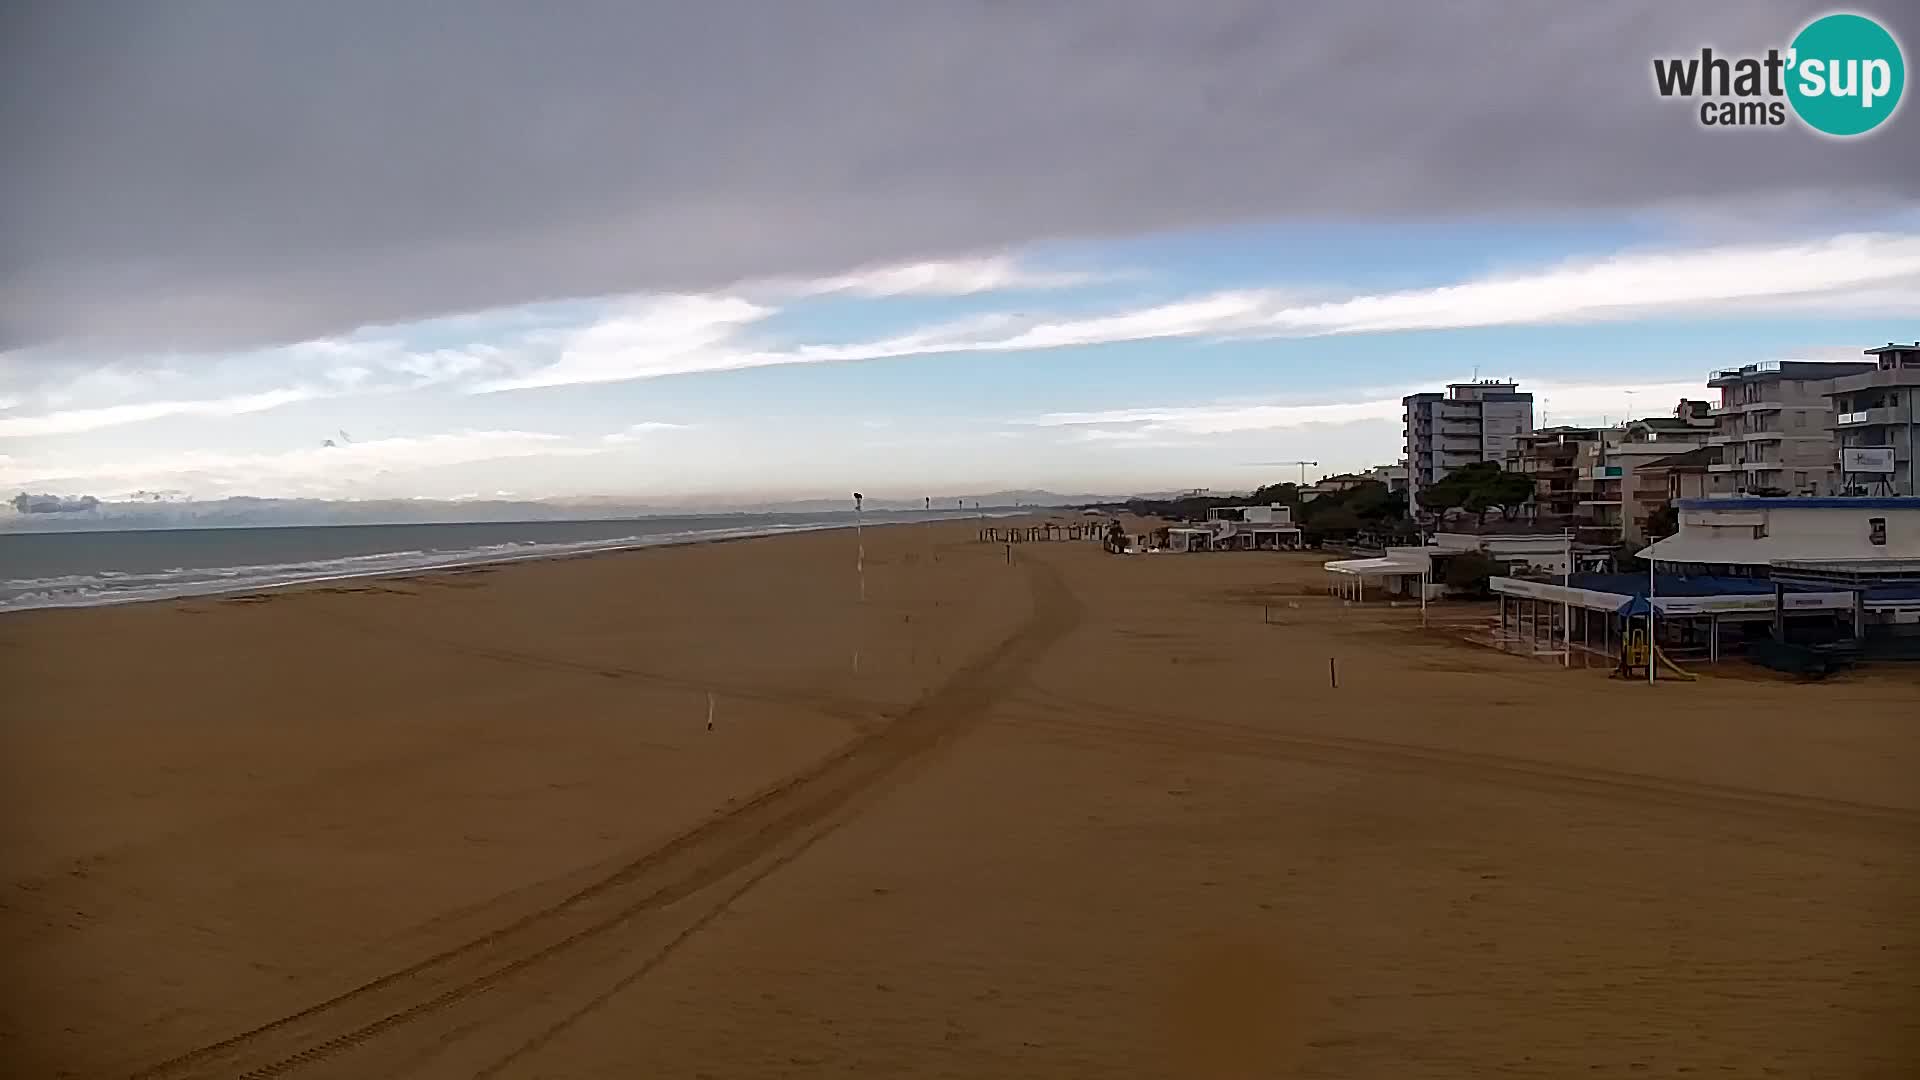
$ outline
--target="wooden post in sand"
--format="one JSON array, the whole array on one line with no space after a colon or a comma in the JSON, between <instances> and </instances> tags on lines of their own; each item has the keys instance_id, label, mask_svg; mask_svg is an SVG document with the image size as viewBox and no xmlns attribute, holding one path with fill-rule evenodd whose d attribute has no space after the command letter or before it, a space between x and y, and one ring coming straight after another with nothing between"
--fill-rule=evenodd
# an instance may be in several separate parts
<instances>
[{"instance_id":1,"label":"wooden post in sand","mask_svg":"<svg viewBox=\"0 0 1920 1080\"><path fill-rule=\"evenodd\" d=\"M1338 689L1337 670L1337 658L1329 657L1329 664L1330 686L1335 689Z\"/></svg>"},{"instance_id":2,"label":"wooden post in sand","mask_svg":"<svg viewBox=\"0 0 1920 1080\"><path fill-rule=\"evenodd\" d=\"M710 691L707 695L707 709L706 730L711 732L714 728L715 702L715 695Z\"/></svg>"},{"instance_id":3,"label":"wooden post in sand","mask_svg":"<svg viewBox=\"0 0 1920 1080\"><path fill-rule=\"evenodd\" d=\"M926 536L928 553L930 558L933 562L938 562L938 554L934 539L933 520L931 516L931 497L925 497L925 509L928 515L924 527Z\"/></svg>"}]
</instances>

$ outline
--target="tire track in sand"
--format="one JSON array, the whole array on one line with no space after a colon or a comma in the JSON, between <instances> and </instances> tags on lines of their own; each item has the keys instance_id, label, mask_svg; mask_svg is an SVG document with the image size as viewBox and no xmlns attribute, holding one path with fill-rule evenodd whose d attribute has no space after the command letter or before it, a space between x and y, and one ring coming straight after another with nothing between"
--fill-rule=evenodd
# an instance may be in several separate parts
<instances>
[{"instance_id":1,"label":"tire track in sand","mask_svg":"<svg viewBox=\"0 0 1920 1080\"><path fill-rule=\"evenodd\" d=\"M529 649L513 649L464 641L341 612L315 608L324 616L352 626L360 631L418 645L428 645L456 654L518 667L633 681L653 688L683 691L689 693L722 692L728 697L752 702L804 707L834 718L859 721L871 716L874 706L860 699L793 688L685 676L619 663L577 660Z\"/></svg>"},{"instance_id":2,"label":"tire track in sand","mask_svg":"<svg viewBox=\"0 0 1920 1080\"><path fill-rule=\"evenodd\" d=\"M1567 794L1719 812L1751 814L1845 826L1920 831L1920 810L1782 791L1744 787L1490 753L1443 748L1376 739L1287 731L1231 721L1180 717L1135 707L1077 698L1035 687L1021 694L1021 701L1049 712L1044 717L1006 722L1103 738L1121 738L1174 748L1213 748L1232 753L1530 788L1553 794Z\"/></svg>"},{"instance_id":3,"label":"tire track in sand","mask_svg":"<svg viewBox=\"0 0 1920 1080\"><path fill-rule=\"evenodd\" d=\"M699 906L704 913L645 962L633 977L643 974L755 882L839 824L835 815L978 721L993 705L1021 685L1031 664L1078 623L1081 607L1056 570L1041 560L1025 563L1034 607L1017 632L969 663L885 727L856 739L832 756L550 905L496 929L307 1007L141 1069L134 1080L197 1076L239 1077L260 1080L289 1073L382 1038L402 1036L415 1023L672 905L709 891L720 893ZM772 856L773 862L738 888L724 888L737 872Z\"/></svg>"}]
</instances>

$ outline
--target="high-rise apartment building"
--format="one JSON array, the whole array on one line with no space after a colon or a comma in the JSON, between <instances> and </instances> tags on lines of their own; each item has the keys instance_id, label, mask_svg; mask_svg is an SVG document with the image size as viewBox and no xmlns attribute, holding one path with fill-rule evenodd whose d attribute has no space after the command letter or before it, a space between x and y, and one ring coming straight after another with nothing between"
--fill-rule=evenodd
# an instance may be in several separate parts
<instances>
[{"instance_id":1,"label":"high-rise apartment building","mask_svg":"<svg viewBox=\"0 0 1920 1080\"><path fill-rule=\"evenodd\" d=\"M1418 494L1461 466L1483 461L1505 462L1517 439L1533 430L1533 395L1518 391L1517 383L1502 381L1479 381L1449 384L1445 393L1423 393L1403 397L1410 512L1418 510Z\"/></svg>"}]
</instances>

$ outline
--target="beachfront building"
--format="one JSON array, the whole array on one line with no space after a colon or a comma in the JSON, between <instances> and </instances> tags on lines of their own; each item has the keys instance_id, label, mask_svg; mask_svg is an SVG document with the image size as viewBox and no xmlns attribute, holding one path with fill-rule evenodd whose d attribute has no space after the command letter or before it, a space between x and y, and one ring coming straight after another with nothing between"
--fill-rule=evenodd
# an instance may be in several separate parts
<instances>
[{"instance_id":1,"label":"beachfront building","mask_svg":"<svg viewBox=\"0 0 1920 1080\"><path fill-rule=\"evenodd\" d=\"M1667 473L1641 477L1640 470L1704 446L1716 427L1707 401L1682 401L1670 416L1644 418L1608 428L1560 426L1518 436L1504 463L1507 470L1525 475L1535 482L1531 520L1572 531L1582 544L1612 545L1644 539L1647 520L1668 502Z\"/></svg>"},{"instance_id":2,"label":"beachfront building","mask_svg":"<svg viewBox=\"0 0 1920 1080\"><path fill-rule=\"evenodd\" d=\"M1915 462L1920 462L1920 341L1912 344L1892 344L1864 351L1873 359L1874 369L1834 379L1825 391L1832 403L1834 441L1837 445L1840 490L1844 493L1920 496L1920 480Z\"/></svg>"},{"instance_id":3,"label":"beachfront building","mask_svg":"<svg viewBox=\"0 0 1920 1080\"><path fill-rule=\"evenodd\" d=\"M1679 531L1640 552L1654 564L1652 573L1573 574L1557 581L1550 574L1492 580L1490 587L1501 599L1502 636L1535 644L1554 643L1567 650L1596 650L1615 657L1631 621L1654 612L1659 647L1673 659L1714 661L1734 652L1763 652L1848 640L1867 656L1920 657L1920 498L1798 498L1708 497L1678 501Z\"/></svg>"},{"instance_id":4,"label":"beachfront building","mask_svg":"<svg viewBox=\"0 0 1920 1080\"><path fill-rule=\"evenodd\" d=\"M1577 484L1583 454L1600 441L1603 429L1592 427L1554 426L1516 436L1503 464L1507 471L1527 475L1534 483L1534 499L1529 509L1533 518L1572 524L1581 498Z\"/></svg>"},{"instance_id":5,"label":"beachfront building","mask_svg":"<svg viewBox=\"0 0 1920 1080\"><path fill-rule=\"evenodd\" d=\"M1920 498L1791 497L1787 498L1720 498L1681 500L1678 533L1653 544L1642 552L1661 570L1679 573L1765 577L1768 566L1780 560L1920 559Z\"/></svg>"},{"instance_id":6,"label":"beachfront building","mask_svg":"<svg viewBox=\"0 0 1920 1080\"><path fill-rule=\"evenodd\" d=\"M1584 448L1583 463L1576 488L1579 497L1576 512L1581 525L1603 527L1609 532L1606 542L1636 542L1645 538L1646 523L1654 511L1668 504L1664 474L1650 484L1640 474L1641 468L1707 444L1716 427L1705 402L1682 401L1671 416L1634 420L1603 432L1602 438Z\"/></svg>"},{"instance_id":7,"label":"beachfront building","mask_svg":"<svg viewBox=\"0 0 1920 1080\"><path fill-rule=\"evenodd\" d=\"M1503 464L1516 439L1533 430L1533 395L1519 391L1517 382L1488 380L1449 384L1444 393L1420 393L1403 398L1409 515L1417 511L1419 492L1436 484L1455 469L1484 460Z\"/></svg>"},{"instance_id":8,"label":"beachfront building","mask_svg":"<svg viewBox=\"0 0 1920 1080\"><path fill-rule=\"evenodd\" d=\"M1764 494L1823 495L1837 492L1837 457L1830 392L1835 380L1872 372L1875 363L1788 361L1768 361L1715 371L1709 374L1708 385L1721 391L1721 402L1712 410L1717 426L1708 443L1720 448L1720 460L1709 469L1715 495Z\"/></svg>"},{"instance_id":9,"label":"beachfront building","mask_svg":"<svg viewBox=\"0 0 1920 1080\"><path fill-rule=\"evenodd\" d=\"M1653 516L1685 499L1704 498L1710 494L1708 466L1718 460L1718 448L1701 444L1684 452L1638 463L1633 495L1635 501L1639 538L1649 538L1648 525Z\"/></svg>"},{"instance_id":10,"label":"beachfront building","mask_svg":"<svg viewBox=\"0 0 1920 1080\"><path fill-rule=\"evenodd\" d=\"M1357 488L1371 481L1372 477L1362 474L1345 473L1327 476L1299 491L1299 498L1302 503L1310 502L1324 495L1340 493Z\"/></svg>"},{"instance_id":11,"label":"beachfront building","mask_svg":"<svg viewBox=\"0 0 1920 1080\"><path fill-rule=\"evenodd\" d=\"M1396 464L1382 465L1375 466L1365 474L1365 478L1385 485L1390 493L1403 494L1408 490L1408 467L1404 461Z\"/></svg>"}]
</instances>

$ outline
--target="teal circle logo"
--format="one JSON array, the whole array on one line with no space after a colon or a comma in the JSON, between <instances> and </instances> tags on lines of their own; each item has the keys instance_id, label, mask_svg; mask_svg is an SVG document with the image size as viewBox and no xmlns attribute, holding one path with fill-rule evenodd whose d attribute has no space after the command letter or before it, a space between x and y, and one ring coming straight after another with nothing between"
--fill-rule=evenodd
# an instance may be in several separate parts
<instances>
[{"instance_id":1,"label":"teal circle logo","mask_svg":"<svg viewBox=\"0 0 1920 1080\"><path fill-rule=\"evenodd\" d=\"M1804 27L1791 43L1787 95L1797 115L1810 127L1829 136L1847 137L1868 133L1885 122L1896 110L1903 94L1905 75L1903 54L1892 34L1874 20L1857 14L1842 13L1823 16Z\"/></svg>"}]
</instances>

